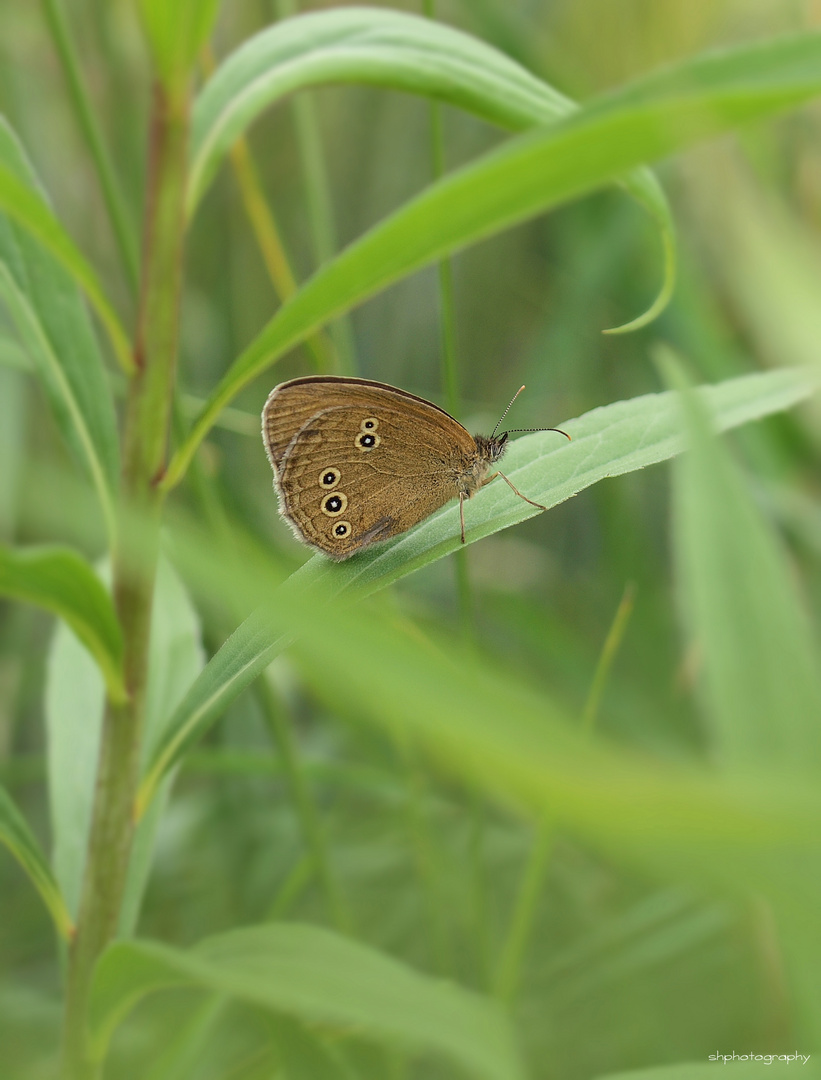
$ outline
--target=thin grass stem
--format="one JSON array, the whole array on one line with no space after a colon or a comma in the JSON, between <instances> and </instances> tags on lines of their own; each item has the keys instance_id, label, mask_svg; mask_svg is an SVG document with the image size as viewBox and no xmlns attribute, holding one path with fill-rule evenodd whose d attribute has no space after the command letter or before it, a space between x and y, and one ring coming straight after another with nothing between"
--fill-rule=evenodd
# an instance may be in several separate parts
<instances>
[{"instance_id":1,"label":"thin grass stem","mask_svg":"<svg viewBox=\"0 0 821 1080\"><path fill-rule=\"evenodd\" d=\"M311 859L312 868L320 884L331 920L340 932L350 933L352 929L352 917L331 862L323 826L293 739L289 720L267 677L263 676L254 683L257 700L270 735L282 761L283 771L299 821L302 835Z\"/></svg>"},{"instance_id":2,"label":"thin grass stem","mask_svg":"<svg viewBox=\"0 0 821 1080\"><path fill-rule=\"evenodd\" d=\"M69 26L60 0L43 0L47 23L64 70L71 103L94 163L110 222L131 292L136 294L139 278L139 269L136 239L119 183L117 179L82 76Z\"/></svg>"},{"instance_id":3,"label":"thin grass stem","mask_svg":"<svg viewBox=\"0 0 821 1080\"><path fill-rule=\"evenodd\" d=\"M338 239L318 117L312 97L304 92L295 96L292 104L295 128L305 184L310 224L316 261L318 266L330 260L338 252ZM336 352L336 370L343 375L356 376L358 369L354 337L349 316L342 316L331 323L329 330ZM276 14L281 20L299 14L300 9L297 0L276 0Z\"/></svg>"},{"instance_id":4,"label":"thin grass stem","mask_svg":"<svg viewBox=\"0 0 821 1080\"><path fill-rule=\"evenodd\" d=\"M623 594L599 657L594 675L581 717L581 726L583 731L588 734L592 732L596 722L604 689L614 660L622 641L633 609L635 598L635 583L627 582Z\"/></svg>"}]
</instances>

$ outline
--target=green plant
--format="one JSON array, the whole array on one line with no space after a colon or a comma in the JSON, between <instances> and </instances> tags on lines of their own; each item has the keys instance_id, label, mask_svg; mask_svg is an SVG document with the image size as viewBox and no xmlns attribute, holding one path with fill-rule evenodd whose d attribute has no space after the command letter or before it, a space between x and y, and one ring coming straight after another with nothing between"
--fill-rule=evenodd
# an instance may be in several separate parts
<instances>
[{"instance_id":1,"label":"green plant","mask_svg":"<svg viewBox=\"0 0 821 1080\"><path fill-rule=\"evenodd\" d=\"M565 421L570 447L533 433L511 445L508 474L532 498L554 507L599 481L675 457L673 531L684 626L702 650L699 683L708 750L716 760L654 760L575 724L573 694L484 653L469 573L462 571L463 641L376 593L459 549L458 509L448 506L408 534L339 566L316 555L295 572L232 513L199 450L234 398L297 346L308 342L313 362L346 365L345 334L323 337L325 326L411 273L606 184L617 183L651 215L665 254L659 299L619 330L637 330L659 315L671 297L675 265L672 215L648 164L730 129L800 105L821 93L821 35L809 32L696 56L577 107L502 51L434 21L380 9L343 7L273 24L233 51L195 94L198 62L217 15L216 3L141 0L140 15L153 73L136 331L130 337L100 273L63 226L10 124L0 129L0 291L22 352L8 353L35 378L86 483L59 480L72 507L93 491L110 569L100 571L66 543L6 546L0 559L0 593L54 612L64 623L51 647L46 712L54 858L50 864L10 794L0 787L0 836L39 890L66 948L61 1070L66 1080L102 1076L113 1033L142 997L175 986L218 995L185 1016L176 1042L148 1059L155 1076L208 1075L195 1060L232 1000L262 1025L243 1045L254 1049L213 1075L408 1076L428 1067L497 1079L550 1074L524 1061L517 1034L528 1022L511 1013L537 915L536 902L557 837L568 832L638 875L687 882L707 896L761 897L796 1004L796 1029L808 1042L818 1035L818 718L821 714L818 648L790 574L783 545L715 434L789 408L817 390L818 371L799 366L733 377L693 392L668 352L660 358L669 390L632 396ZM297 290L246 146L233 156L236 172L283 302L215 381L190 422L177 368L185 236L223 161L259 115L289 93L336 82L369 84L431 98L513 132L509 139L434 181L321 265ZM192 947L135 936L153 850L174 778L241 692L256 683L257 707L275 748L301 851L265 922L208 936ZM390 957L390 938L367 935L367 904L352 905L281 687L265 671L285 651L316 710L376 729L390 796L402 805L427 918L428 959ZM44 5L117 240L126 306L135 260L129 219L59 1ZM441 809L422 763L429 758L469 797L472 926L454 920L434 822ZM494 833L483 821L484 802L503 807L500 836L524 849L525 870L500 931L483 908L482 847ZM536 513L496 483L467 507L468 541L490 537ZM621 623L599 665L582 665L581 682L591 688L584 726L594 722ZM293 921L276 919L313 880L324 906ZM107 367L85 305L95 313L116 373ZM199 610L214 648L203 666ZM459 958L456 939L468 941L469 962ZM454 303L445 269L442 303Z\"/></svg>"}]
</instances>

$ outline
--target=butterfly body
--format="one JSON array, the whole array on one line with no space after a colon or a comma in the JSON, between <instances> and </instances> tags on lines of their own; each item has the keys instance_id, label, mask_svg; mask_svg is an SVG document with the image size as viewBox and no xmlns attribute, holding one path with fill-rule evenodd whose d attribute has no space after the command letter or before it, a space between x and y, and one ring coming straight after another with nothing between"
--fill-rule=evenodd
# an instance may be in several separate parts
<instances>
[{"instance_id":1,"label":"butterfly body","mask_svg":"<svg viewBox=\"0 0 821 1080\"><path fill-rule=\"evenodd\" d=\"M269 396L262 414L262 435L274 473L281 511L298 538L336 559L344 559L372 543L386 540L407 530L457 496L462 503L488 481L492 466L504 453L508 435L473 437L461 424L436 405L400 389L369 380L319 376L296 379L276 386Z\"/></svg>"}]
</instances>

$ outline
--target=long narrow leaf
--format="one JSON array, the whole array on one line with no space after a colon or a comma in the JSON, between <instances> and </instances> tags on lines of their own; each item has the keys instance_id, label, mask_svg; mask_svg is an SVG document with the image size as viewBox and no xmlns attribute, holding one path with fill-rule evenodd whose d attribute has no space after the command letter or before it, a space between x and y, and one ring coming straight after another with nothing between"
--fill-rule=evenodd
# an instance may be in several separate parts
<instances>
[{"instance_id":1,"label":"long narrow leaf","mask_svg":"<svg viewBox=\"0 0 821 1080\"><path fill-rule=\"evenodd\" d=\"M272 319L229 369L172 461L165 482L168 487L180 480L195 450L221 410L238 391L319 326L383 288L436 259L617 178L640 163L655 160L739 124L803 103L821 92L821 34L809 34L689 60L651 79L644 79L583 108L552 126L523 134L478 161L442 179L359 239L318 271Z\"/></svg>"},{"instance_id":2,"label":"long narrow leaf","mask_svg":"<svg viewBox=\"0 0 821 1080\"><path fill-rule=\"evenodd\" d=\"M110 534L114 528L114 497L119 469L119 451L113 400L101 357L85 307L73 280L36 239L6 218L0 216L0 295L32 360L62 435L93 481ZM46 204L35 174L11 128L0 117L0 165L22 185L34 191L42 204Z\"/></svg>"},{"instance_id":3,"label":"long narrow leaf","mask_svg":"<svg viewBox=\"0 0 821 1080\"><path fill-rule=\"evenodd\" d=\"M71 239L40 194L26 183L7 165L0 161L0 209L40 243L62 266L82 289L106 330L120 365L127 374L134 370L134 363L127 336L118 317L106 295L95 272Z\"/></svg>"},{"instance_id":4,"label":"long narrow leaf","mask_svg":"<svg viewBox=\"0 0 821 1080\"><path fill-rule=\"evenodd\" d=\"M553 433L539 433L515 441L505 459L505 470L521 492L549 507L556 505L606 477L623 474L666 459L682 451L684 443L676 396L665 392L605 406L562 425L574 438L570 445ZM185 697L152 758L139 797L140 813L149 803L153 789L165 772L288 642L289 625L273 623L262 613L247 619L218 652ZM459 507L450 504L407 533L338 565L318 555L290 579L289 589L310 585L330 600L345 589L354 588L361 593L372 592L460 547ZM809 395L818 385L818 375L798 369L737 378L702 390L716 426L722 431L786 408ZM467 542L474 542L539 512L515 496L500 480L484 488L466 507Z\"/></svg>"},{"instance_id":5,"label":"long narrow leaf","mask_svg":"<svg viewBox=\"0 0 821 1080\"><path fill-rule=\"evenodd\" d=\"M67 941L71 936L73 925L57 883L34 836L11 798L4 788L0 785L0 842L6 846L24 869L39 893L50 913L60 935Z\"/></svg>"},{"instance_id":6,"label":"long narrow leaf","mask_svg":"<svg viewBox=\"0 0 821 1080\"><path fill-rule=\"evenodd\" d=\"M441 981L427 978L388 956L323 929L297 924L250 927L207 939L188 952L153 942L116 943L103 955L95 974L90 1010L92 1034L101 1057L116 1025L141 997L150 992L177 985L210 989L262 1007L364 1037L446 1055L466 1068L471 1075L492 1080L514 1080L522 1076L508 1022L496 1004Z\"/></svg>"},{"instance_id":7,"label":"long narrow leaf","mask_svg":"<svg viewBox=\"0 0 821 1080\"><path fill-rule=\"evenodd\" d=\"M87 563L72 549L52 546L21 549L0 548L0 595L24 601L46 609L61 617L68 625L96 662L105 682L107 692L113 701L122 702L126 695L122 677L122 640L119 625L108 593Z\"/></svg>"},{"instance_id":8,"label":"long narrow leaf","mask_svg":"<svg viewBox=\"0 0 821 1080\"><path fill-rule=\"evenodd\" d=\"M674 532L681 598L689 632L699 644L705 709L719 755L725 763L755 765L782 763L817 768L821 762L821 654L796 593L787 560L774 531L757 510L730 455L713 434L709 415L693 391L685 391L681 397L690 450L677 461L674 473ZM680 385L683 378L671 357L666 358L671 380Z\"/></svg>"},{"instance_id":9,"label":"long narrow leaf","mask_svg":"<svg viewBox=\"0 0 821 1080\"><path fill-rule=\"evenodd\" d=\"M442 23L400 12L352 7L285 19L254 36L227 58L201 94L194 110L188 205L192 214L230 146L264 110L288 94L310 86L342 82L367 83L435 98L470 112L513 132L550 123L573 112L576 104L497 49L480 40ZM653 174L641 168L624 180L625 185L645 206L661 228L668 257L673 251L673 226L668 204ZM632 329L651 319L669 299L674 271L672 256L667 259L663 289L650 311L630 325Z\"/></svg>"}]
</instances>

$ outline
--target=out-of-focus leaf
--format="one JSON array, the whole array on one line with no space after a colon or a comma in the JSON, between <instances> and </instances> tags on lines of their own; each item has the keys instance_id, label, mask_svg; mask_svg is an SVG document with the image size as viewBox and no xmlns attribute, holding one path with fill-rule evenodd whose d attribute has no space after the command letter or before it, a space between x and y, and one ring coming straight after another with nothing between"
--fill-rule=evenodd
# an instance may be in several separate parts
<instances>
[{"instance_id":1,"label":"out-of-focus leaf","mask_svg":"<svg viewBox=\"0 0 821 1080\"><path fill-rule=\"evenodd\" d=\"M46 695L46 716L48 736L48 771L53 840L53 866L70 910L76 912L79 900L94 791L103 708L103 688L97 673L73 638L59 627L49 655ZM167 562L160 560L153 608L145 741L148 746L158 740L183 691L202 667L203 660L199 637L199 623L185 591ZM162 811L163 797L158 797L157 806L137 830L121 917L121 931L126 934L133 930L150 864L155 829Z\"/></svg>"},{"instance_id":2,"label":"out-of-focus leaf","mask_svg":"<svg viewBox=\"0 0 821 1080\"><path fill-rule=\"evenodd\" d=\"M709 416L697 394L685 390L680 399L689 439L689 451L678 459L674 471L674 534L681 600L688 630L698 644L705 709L720 760L731 766L778 764L817 769L821 762L821 655L796 591L786 557L775 534L755 506L732 459L714 436ZM664 354L670 381L683 386L683 377L671 356Z\"/></svg>"},{"instance_id":3,"label":"out-of-focus leaf","mask_svg":"<svg viewBox=\"0 0 821 1080\"><path fill-rule=\"evenodd\" d=\"M126 692L122 678L122 640L119 624L108 593L87 563L72 549L54 546L43 546L23 549L0 548L0 595L31 603L50 611L61 617L92 656L102 674L110 698L116 702L125 700Z\"/></svg>"},{"instance_id":4,"label":"out-of-focus leaf","mask_svg":"<svg viewBox=\"0 0 821 1080\"><path fill-rule=\"evenodd\" d=\"M388 285L443 256L613 180L638 164L657 159L732 127L807 101L821 91L821 35L815 33L742 47L686 61L593 102L552 125L520 135L478 161L444 177L325 264L278 312L230 367L170 464L165 483L169 487L178 482L221 409L248 383L317 328Z\"/></svg>"},{"instance_id":5,"label":"out-of-focus leaf","mask_svg":"<svg viewBox=\"0 0 821 1080\"><path fill-rule=\"evenodd\" d=\"M106 295L95 272L54 215L41 192L32 185L31 177L25 178L6 160L0 160L0 209L22 229L42 245L74 280L83 291L109 335L113 349L122 368L127 372L133 371L134 364L127 336L118 317Z\"/></svg>"},{"instance_id":6,"label":"out-of-focus leaf","mask_svg":"<svg viewBox=\"0 0 821 1080\"><path fill-rule=\"evenodd\" d=\"M505 459L505 470L521 492L547 506L554 506L606 477L623 474L669 458L685 448L675 394L653 394L599 408L562 425L573 437L570 444L554 433L536 433L513 442ZM263 614L246 620L216 654L182 701L151 761L139 795L138 809L143 812L159 779L288 642L288 625L270 623ZM368 594L461 547L458 505L448 505L409 532L339 564L317 555L289 581L289 590L309 585L330 600L347 588ZM742 377L701 390L717 427L722 431L786 408L805 398L817 385L817 375L798 369ZM501 480L482 489L465 507L467 543L473 542L532 516L539 511L517 498Z\"/></svg>"},{"instance_id":7,"label":"out-of-focus leaf","mask_svg":"<svg viewBox=\"0 0 821 1080\"><path fill-rule=\"evenodd\" d=\"M61 433L93 481L110 534L114 527L114 497L119 473L119 451L113 399L89 319L74 281L46 250L24 230L6 218L0 217L0 294L16 326L20 339L31 357ZM45 198L30 164L12 130L0 117L0 166L20 184L33 192L30 198L45 206Z\"/></svg>"},{"instance_id":8,"label":"out-of-focus leaf","mask_svg":"<svg viewBox=\"0 0 821 1080\"><path fill-rule=\"evenodd\" d=\"M493 1080L513 1080L522 1076L511 1032L502 1010L493 1003L450 984L425 977L386 955L329 931L305 925L286 924L249 927L205 940L189 952L152 942L115 943L97 964L90 1006L90 1026L99 1057L103 1055L113 1030L139 999L149 992L180 985L210 989L271 1010L379 1041L397 1042L414 1049L446 1055L463 1066L472 1075Z\"/></svg>"},{"instance_id":9,"label":"out-of-focus leaf","mask_svg":"<svg viewBox=\"0 0 821 1080\"><path fill-rule=\"evenodd\" d=\"M287 95L306 87L339 82L369 83L435 98L466 110L510 130L518 131L552 122L573 112L576 104L503 53L484 42L445 24L397 11L352 7L312 13L281 21L248 40L225 60L199 97L194 111L188 206L192 213L232 144L264 110ZM646 169L636 169L622 183L648 209L662 232L665 250L664 284L652 308L621 330L638 328L659 314L671 296L675 272L675 247L673 222L667 201L654 176Z\"/></svg>"},{"instance_id":10,"label":"out-of-focus leaf","mask_svg":"<svg viewBox=\"0 0 821 1080\"><path fill-rule=\"evenodd\" d=\"M145 30L158 75L168 87L176 85L189 76L198 52L209 36L219 8L219 0L176 0L170 3L166 0L140 0L140 9Z\"/></svg>"},{"instance_id":11,"label":"out-of-focus leaf","mask_svg":"<svg viewBox=\"0 0 821 1080\"><path fill-rule=\"evenodd\" d=\"M73 930L73 925L58 885L36 840L14 802L4 788L0 785L0 842L8 848L23 868L39 893L51 915L57 930L64 939L68 940Z\"/></svg>"}]
</instances>

